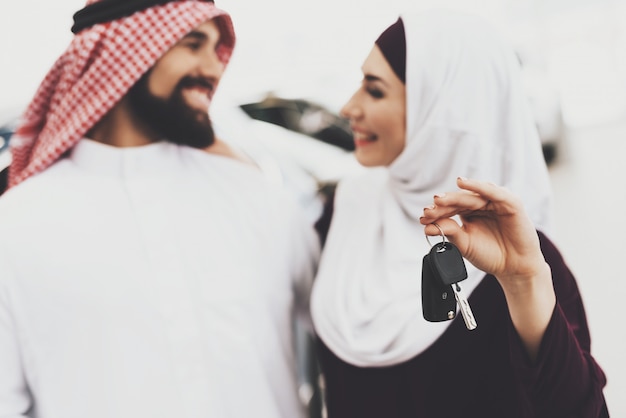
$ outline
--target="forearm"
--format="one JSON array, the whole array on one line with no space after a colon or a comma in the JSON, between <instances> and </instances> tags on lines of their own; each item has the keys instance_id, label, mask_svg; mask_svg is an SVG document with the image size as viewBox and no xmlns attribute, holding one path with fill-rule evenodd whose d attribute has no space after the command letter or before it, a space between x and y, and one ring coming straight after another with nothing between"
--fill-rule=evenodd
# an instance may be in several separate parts
<instances>
[{"instance_id":1,"label":"forearm","mask_svg":"<svg viewBox=\"0 0 626 418\"><path fill-rule=\"evenodd\" d=\"M604 374L587 349L580 344L579 337L575 336L574 328L585 333L587 328L583 323L571 322L558 301L543 337L537 357L533 363L529 362L526 349L523 345L516 330L511 326L510 341L510 355L520 387L527 398L528 405L532 405L533 417L542 418L566 417L571 418L608 418L602 390L606 383Z\"/></svg>"},{"instance_id":2,"label":"forearm","mask_svg":"<svg viewBox=\"0 0 626 418\"><path fill-rule=\"evenodd\" d=\"M543 263L544 267L534 276L523 280L502 280L501 282L507 302L511 320L525 347L531 361L535 361L543 337L555 307L556 299L552 281L551 270L547 263Z\"/></svg>"}]
</instances>

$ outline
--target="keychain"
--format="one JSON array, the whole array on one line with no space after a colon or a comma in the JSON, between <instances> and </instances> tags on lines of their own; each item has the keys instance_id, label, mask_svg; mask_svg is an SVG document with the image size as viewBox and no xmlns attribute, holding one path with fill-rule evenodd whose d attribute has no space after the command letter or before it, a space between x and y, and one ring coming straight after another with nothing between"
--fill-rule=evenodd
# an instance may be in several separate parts
<instances>
[{"instance_id":1,"label":"keychain","mask_svg":"<svg viewBox=\"0 0 626 418\"><path fill-rule=\"evenodd\" d=\"M456 246L448 241L442 229L438 224L434 223L441 233L442 241L434 245L431 244L427 234L426 238L432 249L423 257L422 280L422 297L423 317L430 322L439 322L454 319L456 315L456 306L458 302L466 327L470 330L476 329L477 325L469 304L458 283L467 278L467 273L462 255Z\"/></svg>"}]
</instances>

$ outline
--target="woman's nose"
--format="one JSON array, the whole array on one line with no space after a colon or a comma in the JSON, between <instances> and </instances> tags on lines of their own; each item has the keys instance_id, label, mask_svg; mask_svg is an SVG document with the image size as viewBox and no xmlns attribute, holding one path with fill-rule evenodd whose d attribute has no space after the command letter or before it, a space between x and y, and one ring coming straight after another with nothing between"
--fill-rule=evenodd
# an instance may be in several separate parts
<instances>
[{"instance_id":1,"label":"woman's nose","mask_svg":"<svg viewBox=\"0 0 626 418\"><path fill-rule=\"evenodd\" d=\"M340 110L340 115L345 118L352 119L359 117L363 113L359 109L355 100L355 93L346 103Z\"/></svg>"}]
</instances>

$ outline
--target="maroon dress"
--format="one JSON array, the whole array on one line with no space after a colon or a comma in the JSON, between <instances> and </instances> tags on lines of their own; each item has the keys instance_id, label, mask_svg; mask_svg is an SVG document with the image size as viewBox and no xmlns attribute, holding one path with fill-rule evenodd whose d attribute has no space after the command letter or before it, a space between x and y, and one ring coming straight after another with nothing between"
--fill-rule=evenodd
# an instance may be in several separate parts
<instances>
[{"instance_id":1,"label":"maroon dress","mask_svg":"<svg viewBox=\"0 0 626 418\"><path fill-rule=\"evenodd\" d=\"M425 351L408 361L389 367L357 367L340 360L318 339L319 362L325 383L325 399L329 418L562 418L592 418L609 416L602 390L606 383L605 375L590 353L590 336L583 303L575 279L557 249L543 234L539 233L543 253L546 260L551 267L557 302L535 362L531 363L510 318L503 291L494 276L487 275L468 298L479 327L471 332L467 330L461 317L457 317L443 335ZM323 241L325 237L325 219L318 224Z\"/></svg>"}]
</instances>

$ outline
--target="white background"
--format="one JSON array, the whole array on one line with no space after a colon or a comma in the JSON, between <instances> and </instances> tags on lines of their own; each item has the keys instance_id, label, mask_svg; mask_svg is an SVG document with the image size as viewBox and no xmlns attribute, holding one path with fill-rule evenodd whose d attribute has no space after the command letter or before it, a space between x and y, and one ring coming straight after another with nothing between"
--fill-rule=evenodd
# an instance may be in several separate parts
<instances>
[{"instance_id":1,"label":"white background","mask_svg":"<svg viewBox=\"0 0 626 418\"><path fill-rule=\"evenodd\" d=\"M559 158L550 169L557 202L557 241L578 279L585 300L593 338L593 352L607 374L609 382L605 391L612 417L626 417L626 342L626 319L624 314L626 282L622 260L626 257L626 218L623 213L626 203L626 0L503 0L497 1L437 0L436 4L472 11L487 17L506 34L522 53L528 52L536 64L545 70L560 93L563 112L568 131ZM330 0L308 1L280 0L217 0L218 5L231 13L238 36L237 49L216 98L215 106L228 106L261 97L268 90L288 96L303 96L322 101L336 110L360 81L360 65L378 34L404 10L428 7L426 3L413 0ZM17 109L27 103L46 72L71 39L71 15L83 6L83 0L0 0L0 113Z\"/></svg>"},{"instance_id":2,"label":"white background","mask_svg":"<svg viewBox=\"0 0 626 418\"><path fill-rule=\"evenodd\" d=\"M217 4L233 16L239 40L234 57L217 99L222 101L245 100L268 90L320 99L337 108L358 83L360 65L380 31L395 20L401 11L430 7L428 3L469 11L485 16L500 28L522 52L530 51L537 64L544 67L560 90L565 119L570 126L585 126L611 121L626 114L626 0L384 0L328 0L306 1L274 0L218 0ZM27 103L38 84L54 61L63 51L71 40L72 14L83 6L83 0L0 0L0 112Z\"/></svg>"}]
</instances>

